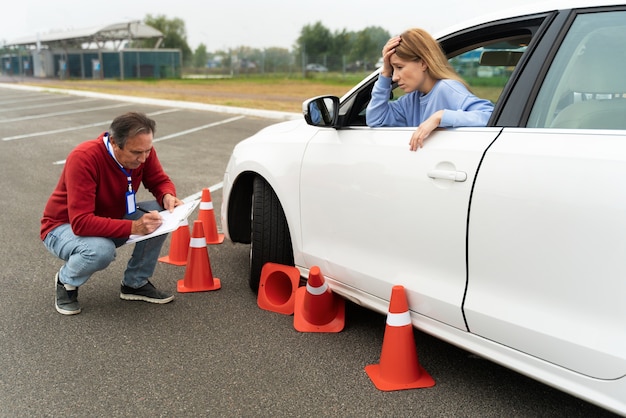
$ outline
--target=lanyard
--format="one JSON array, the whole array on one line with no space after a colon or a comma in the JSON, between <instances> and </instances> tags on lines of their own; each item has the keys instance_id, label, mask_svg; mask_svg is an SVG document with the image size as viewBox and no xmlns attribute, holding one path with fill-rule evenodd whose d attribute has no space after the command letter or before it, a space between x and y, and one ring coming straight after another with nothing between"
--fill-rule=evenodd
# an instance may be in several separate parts
<instances>
[{"instance_id":1,"label":"lanyard","mask_svg":"<svg viewBox=\"0 0 626 418\"><path fill-rule=\"evenodd\" d=\"M126 211L128 215L133 214L136 210L136 205L135 194L132 187L132 169L128 171L122 166L116 158L112 150L109 138L109 134L105 132L104 138L105 144L108 152L112 157L118 165L127 178L128 184L128 190L126 193Z\"/></svg>"},{"instance_id":2,"label":"lanyard","mask_svg":"<svg viewBox=\"0 0 626 418\"><path fill-rule=\"evenodd\" d=\"M128 192L131 193L133 192L132 185L132 168L130 171L126 171L126 170L117 160L112 150L108 133L106 133L104 137L106 141L105 143L108 152L112 157L118 165L127 178L128 184Z\"/></svg>"}]
</instances>

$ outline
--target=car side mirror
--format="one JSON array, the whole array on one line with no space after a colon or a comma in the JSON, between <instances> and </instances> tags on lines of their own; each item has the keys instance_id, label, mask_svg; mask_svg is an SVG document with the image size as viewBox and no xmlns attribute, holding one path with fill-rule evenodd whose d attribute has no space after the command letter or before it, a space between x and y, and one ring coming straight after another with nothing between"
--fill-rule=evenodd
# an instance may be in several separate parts
<instances>
[{"instance_id":1,"label":"car side mirror","mask_svg":"<svg viewBox=\"0 0 626 418\"><path fill-rule=\"evenodd\" d=\"M338 118L339 98L335 96L319 96L306 100L303 104L303 113L305 120L309 125L321 127L332 127L336 126Z\"/></svg>"}]
</instances>

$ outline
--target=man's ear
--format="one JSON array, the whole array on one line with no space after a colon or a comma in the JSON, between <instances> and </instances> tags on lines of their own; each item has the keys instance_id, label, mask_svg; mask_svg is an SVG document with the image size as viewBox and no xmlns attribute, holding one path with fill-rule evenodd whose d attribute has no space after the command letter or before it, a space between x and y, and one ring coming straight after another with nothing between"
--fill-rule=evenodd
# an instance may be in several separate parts
<instances>
[{"instance_id":1,"label":"man's ear","mask_svg":"<svg viewBox=\"0 0 626 418\"><path fill-rule=\"evenodd\" d=\"M122 150L123 148L118 145L115 140L111 137L109 137L109 141L112 147Z\"/></svg>"}]
</instances>

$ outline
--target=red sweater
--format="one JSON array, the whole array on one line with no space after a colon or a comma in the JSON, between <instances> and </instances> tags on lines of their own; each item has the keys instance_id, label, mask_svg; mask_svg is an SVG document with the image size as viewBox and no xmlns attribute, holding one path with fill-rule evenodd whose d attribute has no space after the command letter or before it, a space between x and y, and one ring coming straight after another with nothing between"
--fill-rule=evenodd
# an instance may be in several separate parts
<instances>
[{"instance_id":1,"label":"red sweater","mask_svg":"<svg viewBox=\"0 0 626 418\"><path fill-rule=\"evenodd\" d=\"M99 138L81 143L69 154L57 185L46 205L41 222L41 239L43 240L51 230L60 225L70 223L74 234L81 236L94 236L114 238L128 237L131 233L132 221L122 219L126 213L126 193L128 189L128 181L118 164L106 149L102 134ZM164 171L157 156L156 152L153 148L143 165L132 171L132 186L135 193L141 184L154 195L157 201L161 204L164 195L169 193L175 196L176 192L174 184Z\"/></svg>"}]
</instances>

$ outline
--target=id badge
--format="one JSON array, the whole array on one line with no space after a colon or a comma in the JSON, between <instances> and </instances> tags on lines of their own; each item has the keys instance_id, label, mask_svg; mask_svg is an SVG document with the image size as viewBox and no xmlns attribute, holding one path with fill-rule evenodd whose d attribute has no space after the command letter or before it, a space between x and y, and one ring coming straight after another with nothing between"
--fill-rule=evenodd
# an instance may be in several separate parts
<instances>
[{"instance_id":1,"label":"id badge","mask_svg":"<svg viewBox=\"0 0 626 418\"><path fill-rule=\"evenodd\" d=\"M126 198L127 214L130 215L136 212L136 205L135 194L133 191L129 191L127 192L126 193Z\"/></svg>"}]
</instances>

